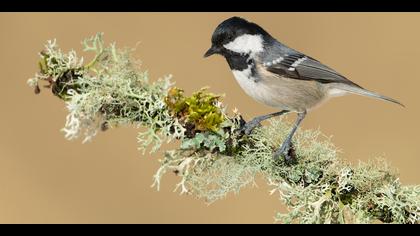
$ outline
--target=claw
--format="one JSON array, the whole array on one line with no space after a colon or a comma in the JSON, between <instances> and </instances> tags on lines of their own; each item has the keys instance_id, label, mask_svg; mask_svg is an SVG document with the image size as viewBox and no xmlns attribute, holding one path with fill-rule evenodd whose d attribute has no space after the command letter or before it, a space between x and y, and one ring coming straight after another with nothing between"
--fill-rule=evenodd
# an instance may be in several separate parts
<instances>
[{"instance_id":1,"label":"claw","mask_svg":"<svg viewBox=\"0 0 420 236\"><path fill-rule=\"evenodd\" d=\"M292 139L294 134L302 121L306 115L307 111L302 111L304 112L298 113L298 117L292 129L288 135L280 148L274 153L274 157L277 158L280 156L284 156L286 162L290 162L291 161L296 160L296 154L292 143Z\"/></svg>"},{"instance_id":2,"label":"claw","mask_svg":"<svg viewBox=\"0 0 420 236\"><path fill-rule=\"evenodd\" d=\"M255 120L251 120L251 121L246 123L241 129L241 133L242 132L246 135L247 135L251 134L254 129L259 126L261 126L261 123L260 122Z\"/></svg>"},{"instance_id":3,"label":"claw","mask_svg":"<svg viewBox=\"0 0 420 236\"><path fill-rule=\"evenodd\" d=\"M261 126L261 122L267 119L277 116L279 116L288 112L287 110L281 110L283 111L273 113L266 115L256 117L250 121L245 123L239 131L244 134L247 135L251 134L254 129L259 126ZM242 117L241 119L243 120Z\"/></svg>"},{"instance_id":4,"label":"claw","mask_svg":"<svg viewBox=\"0 0 420 236\"><path fill-rule=\"evenodd\" d=\"M274 155L273 155L275 160L277 160L281 157L285 157L284 158L287 163L293 162L291 161L296 160L296 155L295 150L292 143L291 142L289 143L283 143L281 147L275 151Z\"/></svg>"}]
</instances>

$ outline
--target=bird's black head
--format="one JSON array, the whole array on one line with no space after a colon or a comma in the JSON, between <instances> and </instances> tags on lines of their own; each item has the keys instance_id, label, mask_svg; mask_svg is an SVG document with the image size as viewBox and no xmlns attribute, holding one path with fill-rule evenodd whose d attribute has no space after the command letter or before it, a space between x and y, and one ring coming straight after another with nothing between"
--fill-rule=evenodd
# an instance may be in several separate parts
<instances>
[{"instance_id":1,"label":"bird's black head","mask_svg":"<svg viewBox=\"0 0 420 236\"><path fill-rule=\"evenodd\" d=\"M206 52L204 56L207 57L214 54L220 54L226 56L231 53L249 54L257 52L262 49L265 38L269 37L269 34L262 28L256 24L248 21L242 18L234 16L228 19L219 24L215 30L213 34L211 39L212 45L210 49Z\"/></svg>"}]
</instances>

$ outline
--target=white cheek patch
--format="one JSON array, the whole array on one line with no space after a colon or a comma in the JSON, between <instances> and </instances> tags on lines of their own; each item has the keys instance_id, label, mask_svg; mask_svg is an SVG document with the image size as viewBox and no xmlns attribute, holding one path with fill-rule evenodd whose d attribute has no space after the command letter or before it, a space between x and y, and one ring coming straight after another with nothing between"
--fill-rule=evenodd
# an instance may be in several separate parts
<instances>
[{"instance_id":1,"label":"white cheek patch","mask_svg":"<svg viewBox=\"0 0 420 236\"><path fill-rule=\"evenodd\" d=\"M223 45L225 48L234 52L244 54L255 54L263 51L263 39L261 35L255 35L245 34L243 35L238 37L233 41L227 44Z\"/></svg>"}]
</instances>

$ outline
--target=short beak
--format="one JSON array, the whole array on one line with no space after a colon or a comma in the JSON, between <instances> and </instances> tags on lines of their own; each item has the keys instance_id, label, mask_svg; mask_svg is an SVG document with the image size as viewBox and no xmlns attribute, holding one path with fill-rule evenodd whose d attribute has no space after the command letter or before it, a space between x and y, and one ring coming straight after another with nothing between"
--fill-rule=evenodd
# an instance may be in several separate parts
<instances>
[{"instance_id":1,"label":"short beak","mask_svg":"<svg viewBox=\"0 0 420 236\"><path fill-rule=\"evenodd\" d=\"M215 47L213 45L211 48L207 50L207 51L204 55L205 58L217 53L218 53L219 50Z\"/></svg>"}]
</instances>

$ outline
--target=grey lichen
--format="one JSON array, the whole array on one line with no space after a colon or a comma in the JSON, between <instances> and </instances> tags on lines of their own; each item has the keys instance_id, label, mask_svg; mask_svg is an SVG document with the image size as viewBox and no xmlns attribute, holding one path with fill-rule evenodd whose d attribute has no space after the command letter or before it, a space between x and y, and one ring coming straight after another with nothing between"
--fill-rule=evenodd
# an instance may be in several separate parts
<instances>
[{"instance_id":1,"label":"grey lichen","mask_svg":"<svg viewBox=\"0 0 420 236\"><path fill-rule=\"evenodd\" d=\"M177 174L180 179L174 190L182 194L191 194L210 203L223 198L230 193L237 193L244 187L254 184L257 176L262 177L288 208L287 212L276 214L275 221L283 223L369 223L375 221L387 223L420 223L420 186L402 186L395 171L388 166L384 160L378 160L353 166L343 160L329 138L325 136L318 130L300 130L293 139L293 153L294 159L293 163L273 159L273 152L284 140L291 127L289 123L281 119L273 119L270 124L256 129L251 135L245 135L241 130L245 122L237 111L228 113L220 100L221 96L210 93L202 89L187 97L183 90L173 86L168 76L154 82L149 81L148 74L140 69L140 62L132 58L132 48L120 49L116 48L115 43L105 46L100 33L83 41L84 50L94 53L94 59L85 66L75 52L63 53L54 41L48 41L45 49L40 54L40 72L27 82L39 93L39 81L46 81L53 94L65 101L69 112L64 130L67 139L73 139L83 135L85 141L90 140L98 131L122 125L129 125L146 127L146 131L138 134L139 148L144 151L150 145L152 151L158 151L163 141L180 140L180 145L178 149L167 151L160 161L161 165L154 176L153 186L159 189L162 178L168 171Z\"/></svg>"},{"instance_id":2,"label":"grey lichen","mask_svg":"<svg viewBox=\"0 0 420 236\"><path fill-rule=\"evenodd\" d=\"M84 142L90 140L99 130L122 125L141 125L149 127L147 131L138 135L141 150L153 143L152 151L156 151L164 140L182 137L183 127L179 124L178 119L172 117L166 107L164 100L171 85L170 75L150 84L148 80L148 73L140 70L140 62L132 57L133 48L117 49L115 43L105 46L102 39L102 34L98 34L83 41L84 51L92 52L96 55L88 65L82 66L83 59L79 59L74 51L66 54L61 52L55 41L48 41L44 51L40 54L42 62L46 61L45 65L35 77L29 80L29 84L37 89L40 80L48 81L55 95L65 100L69 112L64 129L66 138L71 139L84 135ZM77 71L68 79L67 75L70 71ZM54 88L62 88L59 90Z\"/></svg>"}]
</instances>

